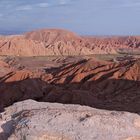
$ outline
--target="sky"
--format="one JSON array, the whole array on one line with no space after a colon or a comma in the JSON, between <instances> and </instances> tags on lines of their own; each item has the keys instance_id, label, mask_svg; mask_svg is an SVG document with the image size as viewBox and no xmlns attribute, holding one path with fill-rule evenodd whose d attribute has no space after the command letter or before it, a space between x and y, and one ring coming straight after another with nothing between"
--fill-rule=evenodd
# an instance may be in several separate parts
<instances>
[{"instance_id":1,"label":"sky","mask_svg":"<svg viewBox=\"0 0 140 140\"><path fill-rule=\"evenodd\" d=\"M140 0L0 0L0 34L17 34L37 29L50 28L60 28L70 30L79 34L84 35L140 35Z\"/></svg>"}]
</instances>

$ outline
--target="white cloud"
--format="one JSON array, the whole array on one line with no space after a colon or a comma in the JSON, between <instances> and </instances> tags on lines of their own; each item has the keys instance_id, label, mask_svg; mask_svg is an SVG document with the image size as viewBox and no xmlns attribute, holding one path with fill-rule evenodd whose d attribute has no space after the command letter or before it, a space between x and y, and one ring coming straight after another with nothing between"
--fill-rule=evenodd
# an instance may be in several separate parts
<instances>
[{"instance_id":1,"label":"white cloud","mask_svg":"<svg viewBox=\"0 0 140 140\"><path fill-rule=\"evenodd\" d=\"M118 7L123 8L135 8L140 7L140 1L138 0L120 0L116 3L118 3L116 7L117 7L120 8Z\"/></svg>"},{"instance_id":2,"label":"white cloud","mask_svg":"<svg viewBox=\"0 0 140 140\"><path fill-rule=\"evenodd\" d=\"M31 10L35 8L45 8L50 6L50 4L48 3L36 3L38 4L27 5L19 6L15 9L18 11L26 11Z\"/></svg>"},{"instance_id":3,"label":"white cloud","mask_svg":"<svg viewBox=\"0 0 140 140\"><path fill-rule=\"evenodd\" d=\"M65 0L60 0L59 4L62 5L68 4L67 3L67 1Z\"/></svg>"},{"instance_id":4,"label":"white cloud","mask_svg":"<svg viewBox=\"0 0 140 140\"><path fill-rule=\"evenodd\" d=\"M54 3L48 2L37 3L35 4L21 5L15 5L15 8L13 8L17 11L27 11L32 10L36 8L44 8L56 6L62 5L66 5L70 3L72 1L70 0L58 0Z\"/></svg>"},{"instance_id":5,"label":"white cloud","mask_svg":"<svg viewBox=\"0 0 140 140\"><path fill-rule=\"evenodd\" d=\"M37 7L45 8L50 6L50 4L48 3L39 3L38 2Z\"/></svg>"},{"instance_id":6,"label":"white cloud","mask_svg":"<svg viewBox=\"0 0 140 140\"><path fill-rule=\"evenodd\" d=\"M69 0L59 0L59 3L58 4L54 4L43 2L45 3L39 3L28 5L17 6L15 9L18 11L24 11L33 10L35 8L43 8L52 7L58 5L66 5L68 1Z\"/></svg>"},{"instance_id":7,"label":"white cloud","mask_svg":"<svg viewBox=\"0 0 140 140\"><path fill-rule=\"evenodd\" d=\"M17 11L21 11L32 10L33 9L32 5L23 5L25 6L20 6L16 8Z\"/></svg>"},{"instance_id":8,"label":"white cloud","mask_svg":"<svg viewBox=\"0 0 140 140\"><path fill-rule=\"evenodd\" d=\"M59 0L59 4L61 5L65 5L69 3L71 1L69 0Z\"/></svg>"}]
</instances>

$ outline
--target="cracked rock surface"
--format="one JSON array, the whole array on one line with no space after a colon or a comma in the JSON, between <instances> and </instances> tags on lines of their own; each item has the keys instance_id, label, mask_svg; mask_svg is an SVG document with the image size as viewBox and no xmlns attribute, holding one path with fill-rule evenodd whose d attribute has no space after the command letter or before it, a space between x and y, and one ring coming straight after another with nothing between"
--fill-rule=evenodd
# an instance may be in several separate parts
<instances>
[{"instance_id":1,"label":"cracked rock surface","mask_svg":"<svg viewBox=\"0 0 140 140\"><path fill-rule=\"evenodd\" d=\"M140 140L140 117L138 114L123 112L101 110L84 106L76 105L67 105L55 103L50 103L38 102L31 100L25 100L27 101L18 102L7 108L5 108L5 111L0 114L0 140Z\"/></svg>"}]
</instances>

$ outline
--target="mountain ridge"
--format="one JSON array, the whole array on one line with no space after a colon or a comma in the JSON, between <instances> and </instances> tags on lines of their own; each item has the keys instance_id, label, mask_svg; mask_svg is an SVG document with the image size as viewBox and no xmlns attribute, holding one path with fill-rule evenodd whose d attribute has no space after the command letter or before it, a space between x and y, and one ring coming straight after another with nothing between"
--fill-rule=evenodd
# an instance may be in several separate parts
<instances>
[{"instance_id":1,"label":"mountain ridge","mask_svg":"<svg viewBox=\"0 0 140 140\"><path fill-rule=\"evenodd\" d=\"M60 29L41 29L43 30L38 30L30 32L25 33L22 35L20 35L0 36L0 55L5 55L26 56L47 56L62 55L60 56L67 55L82 55L101 54L116 54L121 52L127 53L127 52L131 53L140 52L140 38L139 36L113 37L83 37L72 32L66 30ZM124 49L122 50L120 51L120 49Z\"/></svg>"}]
</instances>

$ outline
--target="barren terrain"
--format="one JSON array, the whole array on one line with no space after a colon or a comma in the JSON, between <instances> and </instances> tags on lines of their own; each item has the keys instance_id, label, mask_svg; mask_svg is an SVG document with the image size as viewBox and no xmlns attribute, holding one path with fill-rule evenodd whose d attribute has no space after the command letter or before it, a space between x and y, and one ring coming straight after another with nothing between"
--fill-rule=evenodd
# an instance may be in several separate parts
<instances>
[{"instance_id":1,"label":"barren terrain","mask_svg":"<svg viewBox=\"0 0 140 140\"><path fill-rule=\"evenodd\" d=\"M60 139L69 140L94 140L140 140L140 119L138 114L140 113L140 58L139 54L140 44L140 37L136 36L132 37L84 37L68 31L55 29L48 29L30 32L23 35L9 36L1 36L0 39L0 118L0 140L21 140L19 139L28 140L56 140ZM48 102L46 103L37 103L39 102Z\"/></svg>"}]
</instances>

